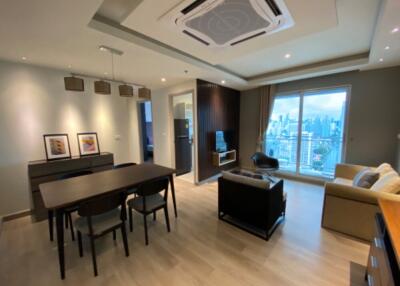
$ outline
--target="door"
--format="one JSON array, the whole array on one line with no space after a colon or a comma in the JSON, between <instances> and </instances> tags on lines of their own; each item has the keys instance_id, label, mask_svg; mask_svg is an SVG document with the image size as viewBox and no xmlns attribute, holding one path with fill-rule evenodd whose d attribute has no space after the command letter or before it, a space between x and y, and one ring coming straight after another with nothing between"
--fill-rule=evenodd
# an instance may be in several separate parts
<instances>
[{"instance_id":1,"label":"door","mask_svg":"<svg viewBox=\"0 0 400 286\"><path fill-rule=\"evenodd\" d=\"M140 109L140 116L141 140L143 161L146 162L152 162L153 160L153 134L152 123L151 102L149 101L145 101L147 102L143 102L139 103Z\"/></svg>"},{"instance_id":2,"label":"door","mask_svg":"<svg viewBox=\"0 0 400 286\"><path fill-rule=\"evenodd\" d=\"M189 119L174 119L175 149L175 161L176 175L180 175L191 172L192 162L192 156L191 154L192 144L189 132Z\"/></svg>"}]
</instances>

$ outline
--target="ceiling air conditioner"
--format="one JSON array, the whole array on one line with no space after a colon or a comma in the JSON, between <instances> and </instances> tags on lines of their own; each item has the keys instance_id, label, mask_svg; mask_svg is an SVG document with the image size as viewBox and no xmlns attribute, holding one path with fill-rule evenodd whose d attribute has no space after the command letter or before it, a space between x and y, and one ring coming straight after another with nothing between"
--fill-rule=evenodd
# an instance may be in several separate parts
<instances>
[{"instance_id":1,"label":"ceiling air conditioner","mask_svg":"<svg viewBox=\"0 0 400 286\"><path fill-rule=\"evenodd\" d=\"M199 0L193 1L185 1L185 5L174 18L174 22L181 32L205 45L212 47L221 47L234 46L259 36L274 33L281 30L286 29L294 25L293 20L283 0Z\"/></svg>"}]
</instances>

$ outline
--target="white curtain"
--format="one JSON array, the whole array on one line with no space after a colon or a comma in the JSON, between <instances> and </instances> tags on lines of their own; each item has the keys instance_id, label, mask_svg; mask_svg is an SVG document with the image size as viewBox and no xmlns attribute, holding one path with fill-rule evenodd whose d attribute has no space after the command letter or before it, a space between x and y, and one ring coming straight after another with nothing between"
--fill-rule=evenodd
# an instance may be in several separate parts
<instances>
[{"instance_id":1,"label":"white curtain","mask_svg":"<svg viewBox=\"0 0 400 286\"><path fill-rule=\"evenodd\" d=\"M259 88L260 99L259 122L258 138L256 147L256 151L260 152L264 152L265 142L265 135L268 127L270 116L272 112L276 85L268 85Z\"/></svg>"}]
</instances>

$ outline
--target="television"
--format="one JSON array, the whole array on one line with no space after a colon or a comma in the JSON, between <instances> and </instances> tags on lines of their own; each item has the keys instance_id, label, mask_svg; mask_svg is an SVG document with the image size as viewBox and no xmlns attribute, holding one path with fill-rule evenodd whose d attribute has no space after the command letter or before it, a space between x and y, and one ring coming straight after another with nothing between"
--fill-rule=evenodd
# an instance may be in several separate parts
<instances>
[{"instance_id":1,"label":"television","mask_svg":"<svg viewBox=\"0 0 400 286\"><path fill-rule=\"evenodd\" d=\"M216 131L215 134L215 151L219 153L228 151L227 132L221 131Z\"/></svg>"}]
</instances>

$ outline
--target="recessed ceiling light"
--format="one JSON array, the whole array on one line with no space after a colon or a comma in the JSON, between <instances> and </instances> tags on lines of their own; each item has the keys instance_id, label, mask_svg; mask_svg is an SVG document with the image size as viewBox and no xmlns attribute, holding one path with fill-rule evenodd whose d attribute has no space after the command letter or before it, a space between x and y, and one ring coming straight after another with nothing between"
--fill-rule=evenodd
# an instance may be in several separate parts
<instances>
[{"instance_id":1,"label":"recessed ceiling light","mask_svg":"<svg viewBox=\"0 0 400 286\"><path fill-rule=\"evenodd\" d=\"M391 48L388 46L387 46L383 49L388 50Z\"/></svg>"},{"instance_id":2,"label":"recessed ceiling light","mask_svg":"<svg viewBox=\"0 0 400 286\"><path fill-rule=\"evenodd\" d=\"M221 80L221 84L225 84L226 83L225 80Z\"/></svg>"},{"instance_id":3,"label":"recessed ceiling light","mask_svg":"<svg viewBox=\"0 0 400 286\"><path fill-rule=\"evenodd\" d=\"M99 50L102 51L107 51L108 49L107 48L103 46L99 46Z\"/></svg>"},{"instance_id":4,"label":"recessed ceiling light","mask_svg":"<svg viewBox=\"0 0 400 286\"><path fill-rule=\"evenodd\" d=\"M400 29L397 27L396 27L392 29L391 32L391 33L395 33L399 32Z\"/></svg>"},{"instance_id":5,"label":"recessed ceiling light","mask_svg":"<svg viewBox=\"0 0 400 286\"><path fill-rule=\"evenodd\" d=\"M166 82L166 78L161 78L162 83L163 82Z\"/></svg>"},{"instance_id":6,"label":"recessed ceiling light","mask_svg":"<svg viewBox=\"0 0 400 286\"><path fill-rule=\"evenodd\" d=\"M290 55L292 54L289 53L285 54L284 58L285 57L287 59L288 59L292 56Z\"/></svg>"},{"instance_id":7,"label":"recessed ceiling light","mask_svg":"<svg viewBox=\"0 0 400 286\"><path fill-rule=\"evenodd\" d=\"M68 68L72 68L72 65L68 65Z\"/></svg>"},{"instance_id":8,"label":"recessed ceiling light","mask_svg":"<svg viewBox=\"0 0 400 286\"><path fill-rule=\"evenodd\" d=\"M383 58L381 58L380 57L379 62L383 62Z\"/></svg>"},{"instance_id":9,"label":"recessed ceiling light","mask_svg":"<svg viewBox=\"0 0 400 286\"><path fill-rule=\"evenodd\" d=\"M108 72L104 72L104 75L108 75Z\"/></svg>"},{"instance_id":10,"label":"recessed ceiling light","mask_svg":"<svg viewBox=\"0 0 400 286\"><path fill-rule=\"evenodd\" d=\"M27 59L24 55L21 59L25 61L26 59L27 61Z\"/></svg>"}]
</instances>

